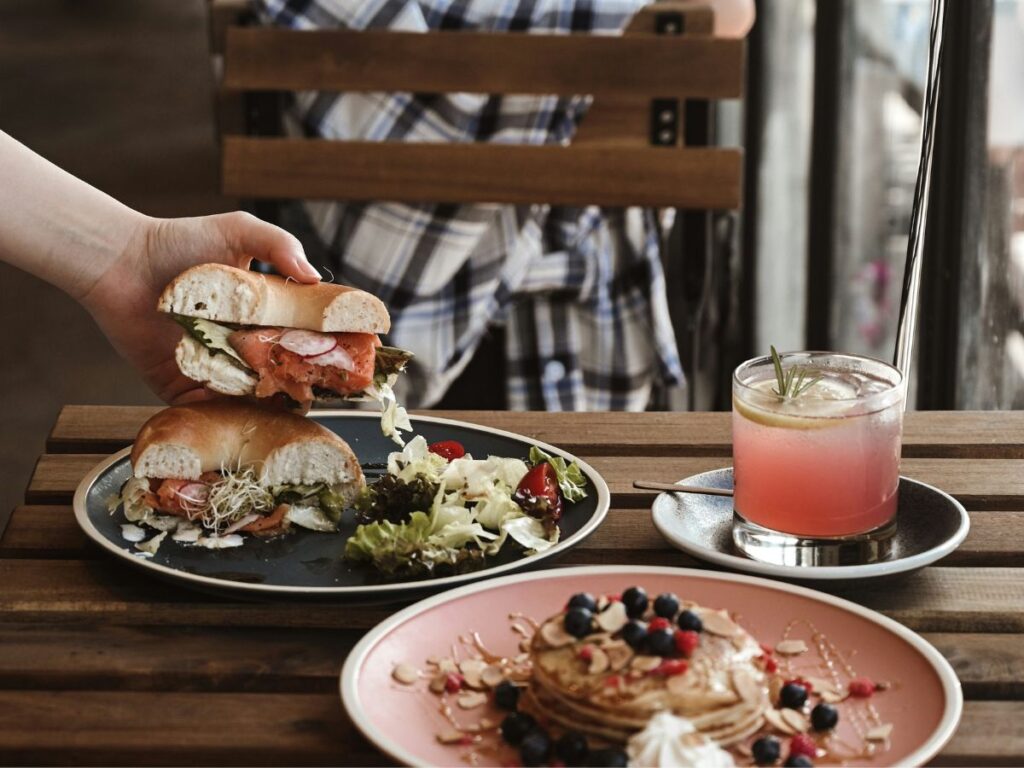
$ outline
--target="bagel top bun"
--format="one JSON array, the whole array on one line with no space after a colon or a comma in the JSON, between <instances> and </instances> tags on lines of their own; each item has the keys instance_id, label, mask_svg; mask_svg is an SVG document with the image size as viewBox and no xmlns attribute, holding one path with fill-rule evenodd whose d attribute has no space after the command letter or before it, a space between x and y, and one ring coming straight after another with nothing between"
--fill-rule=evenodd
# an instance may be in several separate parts
<instances>
[{"instance_id":1,"label":"bagel top bun","mask_svg":"<svg viewBox=\"0 0 1024 768\"><path fill-rule=\"evenodd\" d=\"M324 332L386 333L390 328L390 316L383 302L372 294L350 287L324 283L306 285L274 275L266 275L221 264L210 263L189 268L171 281L160 296L157 307L159 311L216 321L248 325L285 327Z\"/></svg>"},{"instance_id":2,"label":"bagel top bun","mask_svg":"<svg viewBox=\"0 0 1024 768\"><path fill-rule=\"evenodd\" d=\"M234 400L212 400L189 405L170 407L159 412L142 425L130 454L134 476L140 478L169 478L196 480L203 472L240 467L256 466L261 485L294 484L349 484L358 489L364 485L360 462L345 441L315 421L287 412L270 410Z\"/></svg>"}]
</instances>

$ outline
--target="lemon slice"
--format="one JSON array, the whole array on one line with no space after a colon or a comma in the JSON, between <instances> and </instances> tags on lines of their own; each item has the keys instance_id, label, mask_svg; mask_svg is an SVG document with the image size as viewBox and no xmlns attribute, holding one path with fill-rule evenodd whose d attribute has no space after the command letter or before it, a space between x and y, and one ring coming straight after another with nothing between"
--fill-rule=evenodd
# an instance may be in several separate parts
<instances>
[{"instance_id":1,"label":"lemon slice","mask_svg":"<svg viewBox=\"0 0 1024 768\"><path fill-rule=\"evenodd\" d=\"M734 396L733 401L733 409L747 419L755 423L765 426L799 430L814 430L839 426L848 420L839 416L829 416L809 414L784 413L759 407L743 401ZM832 404L834 410L834 400Z\"/></svg>"}]
</instances>

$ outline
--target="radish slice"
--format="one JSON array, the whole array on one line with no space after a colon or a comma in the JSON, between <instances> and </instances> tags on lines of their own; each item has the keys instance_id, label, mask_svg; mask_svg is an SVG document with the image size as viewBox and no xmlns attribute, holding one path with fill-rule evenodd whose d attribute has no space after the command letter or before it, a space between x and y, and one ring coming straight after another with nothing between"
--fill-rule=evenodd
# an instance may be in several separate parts
<instances>
[{"instance_id":1,"label":"radish slice","mask_svg":"<svg viewBox=\"0 0 1024 768\"><path fill-rule=\"evenodd\" d=\"M224 531L224 535L229 535L262 517L258 514L252 513L241 518L230 526Z\"/></svg>"},{"instance_id":2,"label":"radish slice","mask_svg":"<svg viewBox=\"0 0 1024 768\"><path fill-rule=\"evenodd\" d=\"M355 370L355 364L352 357L343 347L339 345L326 353L318 356L306 358L306 362L320 366L332 366L347 371L351 371Z\"/></svg>"},{"instance_id":3,"label":"radish slice","mask_svg":"<svg viewBox=\"0 0 1024 768\"><path fill-rule=\"evenodd\" d=\"M201 505L207 501L209 494L209 486L201 483L190 483L183 486L177 491L177 495L183 500L194 505Z\"/></svg>"},{"instance_id":4,"label":"radish slice","mask_svg":"<svg viewBox=\"0 0 1024 768\"><path fill-rule=\"evenodd\" d=\"M324 334L306 330L289 330L281 336L279 344L287 350L304 357L315 357L328 352L335 348L337 344L336 338L328 334Z\"/></svg>"}]
</instances>

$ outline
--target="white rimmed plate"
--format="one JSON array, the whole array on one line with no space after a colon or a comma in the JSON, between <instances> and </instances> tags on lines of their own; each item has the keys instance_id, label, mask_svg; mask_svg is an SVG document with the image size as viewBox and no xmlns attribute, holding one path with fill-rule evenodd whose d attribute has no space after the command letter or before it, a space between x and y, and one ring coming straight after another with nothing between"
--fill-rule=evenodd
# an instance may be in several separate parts
<instances>
[{"instance_id":1,"label":"white rimmed plate","mask_svg":"<svg viewBox=\"0 0 1024 768\"><path fill-rule=\"evenodd\" d=\"M516 611L539 621L560 611L573 593L616 594L633 585L643 586L651 596L668 591L708 607L729 609L735 620L762 642L774 646L792 622L798 622L792 637L805 637L813 649L812 630L826 638L853 664L856 675L891 683L891 687L868 700L851 700L846 711L840 703L840 735L845 741L873 704L878 721L894 725L890 739L870 758L844 761L848 765L922 765L932 758L951 738L962 714L963 698L959 682L948 662L925 640L893 620L851 602L806 588L742 575L662 567L598 566L560 569L510 576L464 587L422 600L384 621L362 639L348 656L340 678L341 699L349 716L368 739L397 762L415 766L469 764L470 752L476 751L477 765L511 765L517 754L492 734L483 748L440 744L436 736L448 727L436 696L428 691L426 678L410 686L397 683L391 675L397 663L423 669L429 656L451 656L461 637L477 631L483 644L494 654L510 657L519 653L520 636L510 629L509 614ZM474 715L499 721L503 714L489 704Z\"/></svg>"}]
</instances>

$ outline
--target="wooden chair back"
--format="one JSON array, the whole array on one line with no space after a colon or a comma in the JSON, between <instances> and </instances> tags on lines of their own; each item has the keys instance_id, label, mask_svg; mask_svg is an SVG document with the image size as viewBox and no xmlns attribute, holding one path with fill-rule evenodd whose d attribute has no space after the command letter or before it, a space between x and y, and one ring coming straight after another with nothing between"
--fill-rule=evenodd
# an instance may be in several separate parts
<instances>
[{"instance_id":1,"label":"wooden chair back","mask_svg":"<svg viewBox=\"0 0 1024 768\"><path fill-rule=\"evenodd\" d=\"M740 149L702 146L707 136L687 136L684 125L688 107L718 99L737 98L742 94L744 42L713 38L711 9L694 2L664 2L641 9L623 36L499 34L456 31L413 33L378 30L298 31L242 24L246 3L241 0L210 0L212 48L222 73L219 88L223 194L246 199L309 199L621 206L634 205L706 210L735 209L740 206L742 157ZM569 145L528 146L490 143L441 144L345 141L254 135L243 119L247 95L306 90L328 91L519 94L593 94L594 101Z\"/></svg>"}]
</instances>

